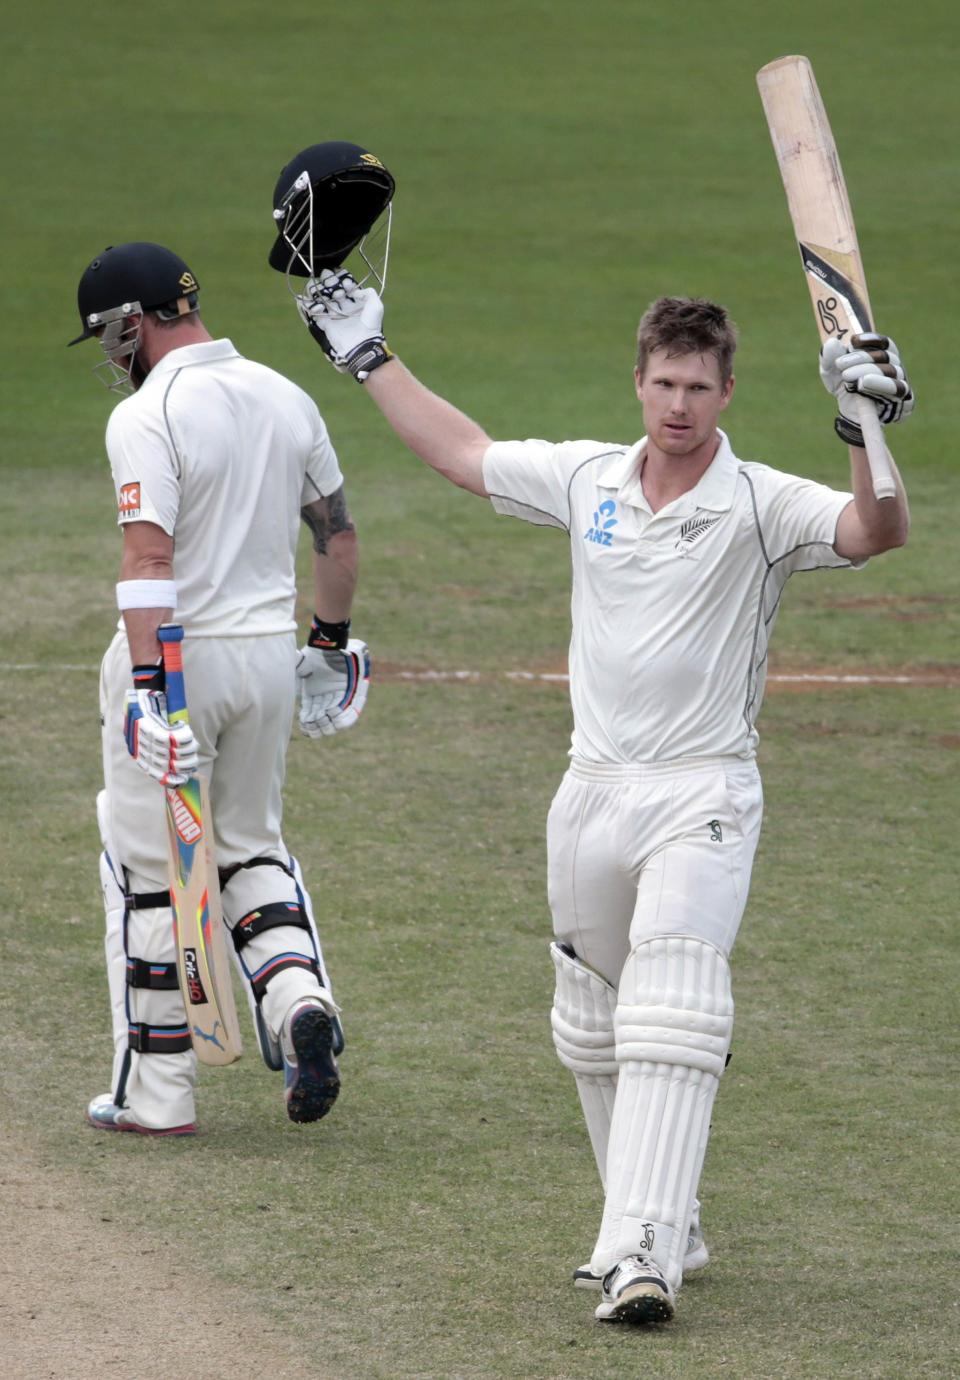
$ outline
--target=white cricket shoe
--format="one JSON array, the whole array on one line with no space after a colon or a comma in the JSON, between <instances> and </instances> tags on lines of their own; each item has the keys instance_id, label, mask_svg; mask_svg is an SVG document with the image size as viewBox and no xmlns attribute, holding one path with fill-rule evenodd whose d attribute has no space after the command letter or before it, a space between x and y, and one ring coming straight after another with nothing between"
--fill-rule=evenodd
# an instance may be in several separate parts
<instances>
[{"instance_id":1,"label":"white cricket shoe","mask_svg":"<svg viewBox=\"0 0 960 1380\"><path fill-rule=\"evenodd\" d=\"M184 1136L197 1134L196 1122L165 1128L154 1128L145 1126L135 1121L129 1109L118 1106L112 1099L112 1094L107 1093L94 1097L88 1105L86 1112L86 1119L95 1129L119 1132L129 1132L150 1136Z\"/></svg>"},{"instance_id":2,"label":"white cricket shoe","mask_svg":"<svg viewBox=\"0 0 960 1380\"><path fill-rule=\"evenodd\" d=\"M601 1302L594 1311L598 1320L650 1325L670 1321L674 1316L676 1301L674 1291L658 1266L647 1255L631 1255L622 1260L605 1275L602 1282Z\"/></svg>"},{"instance_id":3,"label":"white cricket shoe","mask_svg":"<svg viewBox=\"0 0 960 1380\"><path fill-rule=\"evenodd\" d=\"M691 1222L688 1235L686 1252L682 1264L684 1276L700 1270L709 1263L709 1251L704 1239L699 1220L699 1213ZM573 1272L573 1282L575 1287L594 1290L600 1290L602 1286L602 1276L594 1273L589 1261Z\"/></svg>"},{"instance_id":4,"label":"white cricket shoe","mask_svg":"<svg viewBox=\"0 0 960 1380\"><path fill-rule=\"evenodd\" d=\"M295 1004L284 1020L280 1043L285 1079L285 1094L288 1116L293 1122L304 1123L319 1120L330 1111L340 1091L340 1079L336 1056L342 1048L342 1037L339 1032L339 1021L316 999L308 998Z\"/></svg>"}]
</instances>

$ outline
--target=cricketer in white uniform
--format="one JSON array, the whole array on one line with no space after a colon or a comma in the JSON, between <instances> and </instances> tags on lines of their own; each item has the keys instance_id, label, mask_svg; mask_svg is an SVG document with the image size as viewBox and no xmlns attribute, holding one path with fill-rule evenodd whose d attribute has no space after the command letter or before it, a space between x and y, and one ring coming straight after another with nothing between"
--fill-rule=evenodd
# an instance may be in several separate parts
<instances>
[{"instance_id":1,"label":"cricketer in white uniform","mask_svg":"<svg viewBox=\"0 0 960 1380\"><path fill-rule=\"evenodd\" d=\"M895 347L884 336L860 337L857 348L832 341L820 357L823 382L839 401L838 431L850 446L852 495L738 459L717 423L732 394L735 330L724 309L701 299L663 298L640 321L635 379L647 435L632 447L594 442L495 442L477 425L422 386L389 351L382 334L382 302L341 274L326 272L306 287L299 304L337 367L356 376L409 447L451 481L490 499L497 511L568 533L573 571L570 689L574 720L570 763L548 819L548 870L556 983L552 1022L557 1054L574 1074L606 1197L592 1262L575 1273L576 1282L601 1289L597 1318L645 1323L669 1320L684 1270L706 1263L706 1247L691 1227L715 1092L727 1059L734 1013L728 961L745 906L763 811L755 753L769 642L785 583L794 572L857 564L906 540L907 510L902 487L885 503L874 497L853 394L873 398L883 421L900 420L914 405Z\"/></svg>"},{"instance_id":2,"label":"cricketer in white uniform","mask_svg":"<svg viewBox=\"0 0 960 1380\"><path fill-rule=\"evenodd\" d=\"M101 872L107 917L106 950L116 1047L111 1092L92 1100L87 1117L97 1128L177 1135L194 1132L196 1059L178 985L167 881L167 835L162 788L199 771L209 782L224 914L266 1062L284 1071L288 1115L295 1121L314 1121L330 1109L339 1089L340 1027L306 886L282 836L282 794L286 752L299 678L302 730L312 737L350 726L362 708L369 671L365 645L347 637L356 572L356 535L345 506L339 463L315 403L290 380L240 355L229 340L212 340L199 317L196 279L180 258L160 246L141 243L110 247L85 271L78 293L84 336L99 336L111 385L129 393L110 416L106 438L124 544L118 598L122 620L101 666L104 779L97 812L103 841ZM190 726L171 729L166 717L156 629L174 613L185 629L183 658L190 710ZM296 650L295 555L301 519L313 529L316 615L307 648Z\"/></svg>"}]
</instances>

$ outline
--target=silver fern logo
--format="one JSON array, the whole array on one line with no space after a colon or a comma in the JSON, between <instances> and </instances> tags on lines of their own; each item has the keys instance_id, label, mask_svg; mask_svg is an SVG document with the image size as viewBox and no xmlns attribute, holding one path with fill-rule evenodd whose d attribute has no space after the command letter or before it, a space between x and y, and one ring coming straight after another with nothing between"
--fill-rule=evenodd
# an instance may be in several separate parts
<instances>
[{"instance_id":1,"label":"silver fern logo","mask_svg":"<svg viewBox=\"0 0 960 1380\"><path fill-rule=\"evenodd\" d=\"M720 514L707 514L699 510L694 515L683 522L680 529L680 535L675 545L676 550L687 550L709 530L720 519Z\"/></svg>"}]
</instances>

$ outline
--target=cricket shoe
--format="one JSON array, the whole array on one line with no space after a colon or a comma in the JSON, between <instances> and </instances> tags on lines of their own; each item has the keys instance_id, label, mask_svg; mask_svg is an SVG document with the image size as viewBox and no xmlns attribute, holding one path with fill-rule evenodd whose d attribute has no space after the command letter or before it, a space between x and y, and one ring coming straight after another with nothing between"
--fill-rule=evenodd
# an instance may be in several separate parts
<instances>
[{"instance_id":1,"label":"cricket shoe","mask_svg":"<svg viewBox=\"0 0 960 1380\"><path fill-rule=\"evenodd\" d=\"M329 1112L340 1092L340 1079L336 1057L342 1046L339 1023L318 1001L307 999L295 1005L284 1022L280 1041L285 1079L285 1094L288 1116L293 1122L304 1123L317 1121Z\"/></svg>"},{"instance_id":2,"label":"cricket shoe","mask_svg":"<svg viewBox=\"0 0 960 1380\"><path fill-rule=\"evenodd\" d=\"M709 1263L709 1252L697 1217L691 1223L688 1235L686 1252L682 1264L684 1277L701 1269ZM589 1261L573 1272L573 1282L575 1287L586 1289L598 1290L602 1289L602 1276L594 1273Z\"/></svg>"},{"instance_id":3,"label":"cricket shoe","mask_svg":"<svg viewBox=\"0 0 960 1380\"><path fill-rule=\"evenodd\" d=\"M676 1299L673 1289L657 1265L647 1255L631 1255L619 1262L603 1277L600 1303L595 1310L595 1316L598 1320L646 1325L665 1323L674 1317Z\"/></svg>"},{"instance_id":4,"label":"cricket shoe","mask_svg":"<svg viewBox=\"0 0 960 1380\"><path fill-rule=\"evenodd\" d=\"M118 1106L113 1100L111 1094L107 1093L93 1098L87 1107L86 1118L90 1125L99 1130L119 1132L130 1132L153 1137L166 1136L189 1136L197 1133L197 1123L191 1123L165 1128L147 1127L135 1121L129 1109Z\"/></svg>"}]
</instances>

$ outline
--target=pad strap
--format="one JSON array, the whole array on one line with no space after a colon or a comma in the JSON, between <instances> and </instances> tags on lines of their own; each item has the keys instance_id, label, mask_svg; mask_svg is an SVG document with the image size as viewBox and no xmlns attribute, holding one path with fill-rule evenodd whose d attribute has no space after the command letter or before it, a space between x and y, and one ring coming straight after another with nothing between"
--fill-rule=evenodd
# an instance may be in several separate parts
<instances>
[{"instance_id":1,"label":"pad strap","mask_svg":"<svg viewBox=\"0 0 960 1380\"><path fill-rule=\"evenodd\" d=\"M176 990L178 986L177 966L175 962L167 963L156 963L128 956L126 960L126 982L128 987L144 988L154 990Z\"/></svg>"},{"instance_id":2,"label":"pad strap","mask_svg":"<svg viewBox=\"0 0 960 1380\"><path fill-rule=\"evenodd\" d=\"M150 893L124 894L124 901L127 909L131 910L148 909L171 906L169 890Z\"/></svg>"},{"instance_id":3,"label":"pad strap","mask_svg":"<svg viewBox=\"0 0 960 1380\"><path fill-rule=\"evenodd\" d=\"M238 954L258 935L273 928L284 927L294 927L310 931L309 923L298 902L273 902L252 911L237 922L232 931L233 943Z\"/></svg>"},{"instance_id":4,"label":"pad strap","mask_svg":"<svg viewBox=\"0 0 960 1380\"><path fill-rule=\"evenodd\" d=\"M129 1047L132 1052L159 1054L175 1054L189 1051L193 1046L188 1025L171 1026L152 1026L142 1022L131 1022L128 1029Z\"/></svg>"},{"instance_id":5,"label":"pad strap","mask_svg":"<svg viewBox=\"0 0 960 1380\"><path fill-rule=\"evenodd\" d=\"M296 882L296 876L292 868L281 860L273 857L259 856L245 862L218 869L221 892L225 889L229 882L239 871L255 867L265 866L276 867Z\"/></svg>"},{"instance_id":6,"label":"pad strap","mask_svg":"<svg viewBox=\"0 0 960 1380\"><path fill-rule=\"evenodd\" d=\"M267 961L260 969L250 975L251 988L257 1001L261 1003L268 984L277 974L288 969L297 968L311 972L322 985L322 980L318 964L315 959L296 953L284 953L276 956Z\"/></svg>"}]
</instances>

